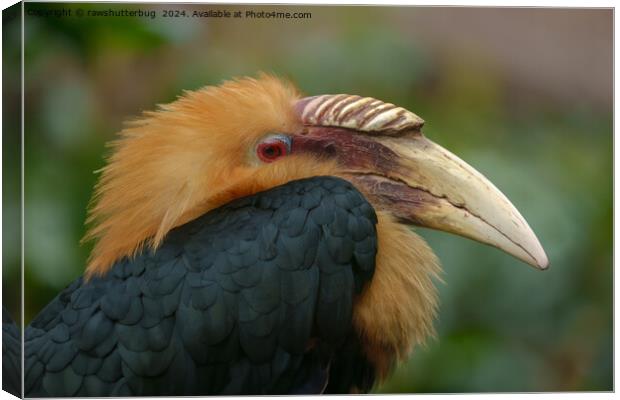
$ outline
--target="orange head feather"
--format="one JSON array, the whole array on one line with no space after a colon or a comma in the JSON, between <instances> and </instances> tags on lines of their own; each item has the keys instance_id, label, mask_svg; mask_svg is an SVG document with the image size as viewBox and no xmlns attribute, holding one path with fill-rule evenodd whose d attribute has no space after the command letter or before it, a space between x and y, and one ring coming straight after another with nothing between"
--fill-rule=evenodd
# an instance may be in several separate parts
<instances>
[{"instance_id":1,"label":"orange head feather","mask_svg":"<svg viewBox=\"0 0 620 400\"><path fill-rule=\"evenodd\" d=\"M289 83L268 75L262 75L257 79L246 78L229 81L217 87L207 87L194 92L187 92L175 102L161 106L158 111L145 113L142 118L132 122L120 133L120 138L111 143L112 153L96 187L87 222L92 226L83 240L95 240L86 273L87 277L104 274L120 257L136 255L145 245L156 248L171 229L235 198L241 197L300 178L333 173L335 164L327 161L319 163L309 157L300 156L268 164L258 162L254 149L258 141L270 133L298 131L301 126L292 106L299 97L297 90Z\"/></svg>"}]
</instances>

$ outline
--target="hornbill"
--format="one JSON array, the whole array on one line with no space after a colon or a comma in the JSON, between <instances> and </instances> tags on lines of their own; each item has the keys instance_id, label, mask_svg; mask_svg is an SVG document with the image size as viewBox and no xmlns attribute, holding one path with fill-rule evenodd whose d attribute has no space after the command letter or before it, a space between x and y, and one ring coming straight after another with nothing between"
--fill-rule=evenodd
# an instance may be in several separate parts
<instances>
[{"instance_id":1,"label":"hornbill","mask_svg":"<svg viewBox=\"0 0 620 400\"><path fill-rule=\"evenodd\" d=\"M350 393L367 392L416 346L432 335L438 301L434 282L440 270L437 259L424 240L410 229L414 225L447 231L497 247L540 270L548 267L546 254L529 226L508 199L476 170L420 133L424 121L409 110L368 97L348 95L325 95L302 98L293 85L268 74L253 78L241 78L189 93L127 125L112 146L112 152L96 186L88 221L91 227L85 239L95 243L84 275L65 288L31 323L25 333L24 393L28 396L77 396Z\"/></svg>"}]
</instances>

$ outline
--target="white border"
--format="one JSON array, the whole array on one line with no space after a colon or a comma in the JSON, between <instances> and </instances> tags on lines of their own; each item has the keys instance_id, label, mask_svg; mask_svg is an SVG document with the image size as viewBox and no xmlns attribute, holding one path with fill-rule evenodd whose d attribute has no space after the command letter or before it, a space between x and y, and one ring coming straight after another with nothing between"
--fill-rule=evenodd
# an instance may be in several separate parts
<instances>
[{"instance_id":1,"label":"white border","mask_svg":"<svg viewBox=\"0 0 620 400\"><path fill-rule=\"evenodd\" d=\"M617 111L615 99L619 92L615 77L618 70L616 59L616 45L619 39L618 32L615 28L615 2L611 1L595 0L586 1L572 0L557 1L552 0L534 1L477 1L453 0L448 2L444 1L429 1L419 0L414 2L403 0L393 0L380 3L376 2L345 0L338 1L316 0L312 2L295 0L282 1L274 0L266 2L264 1L248 0L240 2L216 1L168 0L162 3L232 4L290 4L313 5L373 5L384 6L388 5L397 6L458 6L481 7L550 7L573 8L614 8L614 117ZM523 398L577 400L593 398L610 398L615 397L614 393L577 392L571 393L563 392L559 393L523 394L460 394L414 395L418 399L455 399L476 396L483 396L490 399L519 399ZM618 370L616 367L619 355L615 352L616 314L619 306L615 291L617 276L614 272L614 389L618 380ZM618 243L615 234L615 228L618 221L615 210L619 203L615 191L615 177L618 171L614 156L614 267L616 263L615 249ZM22 183L21 194L23 202L24 157L23 134L22 130L22 152L21 157L22 173L21 177ZM23 34L23 6L22 8L22 111L24 106L23 91ZM413 395L381 395L379 396L397 400L409 398ZM17 2L9 0L0 0L0 6L4 9ZM114 1L118 3L156 3L151 1L141 0L132 1ZM0 392L0 399L14 399L14 397L5 392ZM24 232L22 228L21 254L23 263L24 249ZM618 150L614 135L613 148L615 156ZM243 399L254 398L269 398L269 396L247 396ZM22 308L24 299L23 284L23 265L22 266ZM614 133L618 127L618 120L614 118ZM2 145L0 141L0 170L2 159ZM0 64L2 59L2 44L0 40ZM351 399L355 396L338 396L341 398ZM22 204L22 227L24 219L24 209ZM173 399L173 397L157 397L157 399ZM22 112L21 120L23 130L24 116ZM2 212L0 208L0 224L2 220ZM0 230L0 252L2 247ZM181 399L186 397L174 397L174 399ZM92 1L74 1L78 2L94 2ZM0 97L0 108L3 101ZM0 185L3 180L0 174ZM23 307L22 309L22 325L23 323ZM2 292L0 286L0 297ZM312 398L316 396L305 396Z\"/></svg>"}]
</instances>

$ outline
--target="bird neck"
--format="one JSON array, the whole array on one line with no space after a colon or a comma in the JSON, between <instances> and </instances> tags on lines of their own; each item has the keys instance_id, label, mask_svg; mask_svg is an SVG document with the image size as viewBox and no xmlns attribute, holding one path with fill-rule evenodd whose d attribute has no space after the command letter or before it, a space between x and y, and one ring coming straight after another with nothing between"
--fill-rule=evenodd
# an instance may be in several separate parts
<instances>
[{"instance_id":1,"label":"bird neck","mask_svg":"<svg viewBox=\"0 0 620 400\"><path fill-rule=\"evenodd\" d=\"M408 227L397 222L386 212L379 211L377 227L378 247L374 276L356 304L354 311L354 324L366 353L368 360L373 364L379 380L384 379L397 362L406 358L415 345L424 343L427 338L435 335L433 325L438 305L437 291L432 278L440 279L438 275L441 271L438 260L425 241Z\"/></svg>"}]
</instances>

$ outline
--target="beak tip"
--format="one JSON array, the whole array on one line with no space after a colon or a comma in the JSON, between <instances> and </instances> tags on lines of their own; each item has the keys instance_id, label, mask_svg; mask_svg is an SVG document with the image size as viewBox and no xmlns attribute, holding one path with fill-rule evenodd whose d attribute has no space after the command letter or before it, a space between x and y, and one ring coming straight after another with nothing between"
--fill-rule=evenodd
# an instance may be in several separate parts
<instances>
[{"instance_id":1,"label":"beak tip","mask_svg":"<svg viewBox=\"0 0 620 400\"><path fill-rule=\"evenodd\" d=\"M537 269L543 271L549 269L550 265L548 258L544 250L540 247L538 252L536 252L535 257L531 254L531 259L528 263Z\"/></svg>"},{"instance_id":2,"label":"beak tip","mask_svg":"<svg viewBox=\"0 0 620 400\"><path fill-rule=\"evenodd\" d=\"M549 260L548 259L545 254L543 261L542 259L538 266L540 270L548 270L550 266Z\"/></svg>"}]
</instances>

